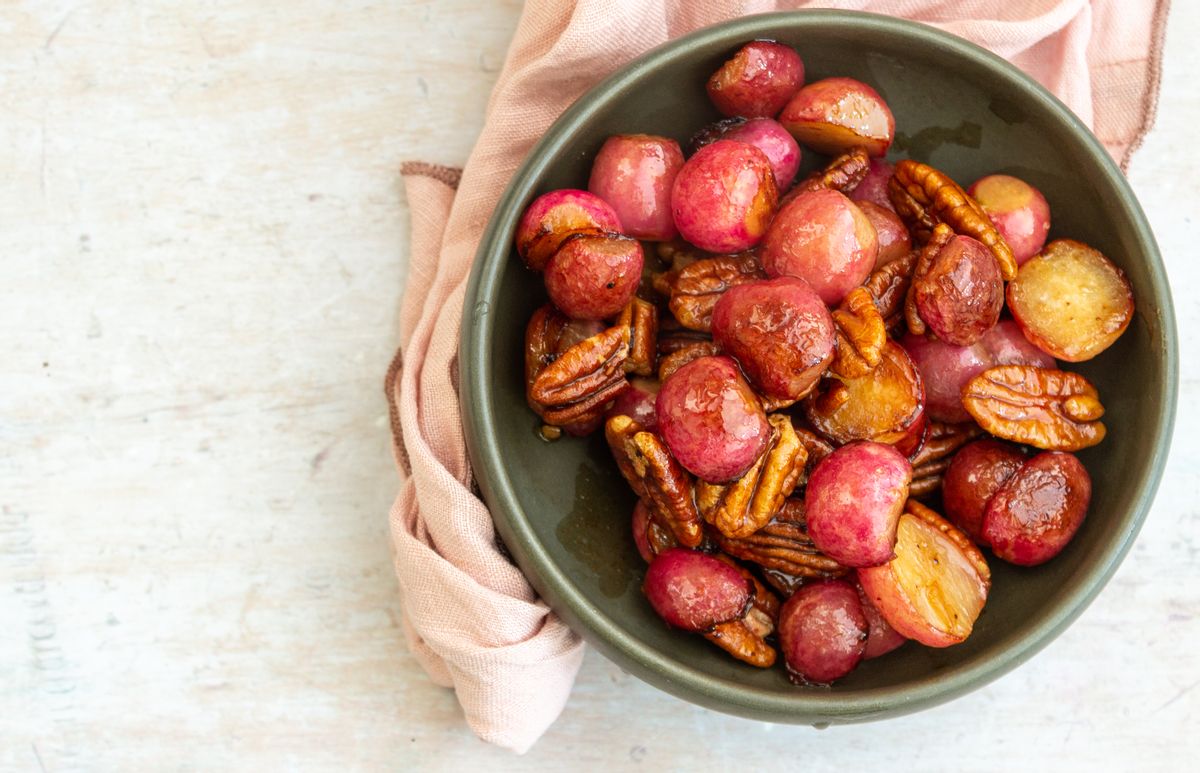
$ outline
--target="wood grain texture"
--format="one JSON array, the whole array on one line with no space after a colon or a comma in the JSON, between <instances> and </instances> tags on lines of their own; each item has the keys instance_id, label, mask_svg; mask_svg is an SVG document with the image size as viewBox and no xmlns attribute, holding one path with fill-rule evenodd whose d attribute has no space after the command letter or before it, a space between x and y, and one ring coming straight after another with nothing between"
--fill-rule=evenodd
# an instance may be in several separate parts
<instances>
[{"instance_id":1,"label":"wood grain texture","mask_svg":"<svg viewBox=\"0 0 1200 773\"><path fill-rule=\"evenodd\" d=\"M1191 134L1200 121L1199 4L1175 2L1168 37L1160 118L1129 175L1156 229L1175 288L1183 356L1181 408L1173 455L1152 516L1116 579L1070 631L1013 674L952 704L888 723L814 730L729 718L674 700L589 652L569 706L544 740L522 759L479 742L466 730L452 693L430 684L402 645L384 521L395 488L380 381L393 349L407 233L398 165L407 158L459 164L466 158L521 7L517 0L379 3L325 0L218 0L194 4L101 0L85 3L19 2L0 5L0 714L0 770L368 770L757 769L798 765L816 771L875 765L924 770L993 770L1019 759L1031 770L1164 770L1200 753L1200 435L1200 265L1192 256L1200 214L1200 168Z\"/></svg>"}]
</instances>

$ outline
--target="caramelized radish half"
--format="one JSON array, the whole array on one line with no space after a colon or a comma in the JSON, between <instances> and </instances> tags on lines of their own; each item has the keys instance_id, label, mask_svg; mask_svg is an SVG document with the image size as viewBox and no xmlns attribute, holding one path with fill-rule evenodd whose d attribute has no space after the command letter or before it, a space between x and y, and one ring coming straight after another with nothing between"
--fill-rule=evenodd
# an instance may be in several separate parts
<instances>
[{"instance_id":1,"label":"caramelized radish half","mask_svg":"<svg viewBox=\"0 0 1200 773\"><path fill-rule=\"evenodd\" d=\"M805 403L805 414L815 429L835 443L844 444L854 440L870 440L895 446L902 455L910 456L918 450L923 441L926 424L924 405L925 399L923 385L912 360L900 345L889 340L883 349L882 362L864 377L825 382L823 390Z\"/></svg>"},{"instance_id":2,"label":"caramelized radish half","mask_svg":"<svg viewBox=\"0 0 1200 773\"><path fill-rule=\"evenodd\" d=\"M799 143L826 155L835 156L857 147L864 148L872 156L884 156L894 139L895 123L893 115L885 101L873 88L855 79L844 77L833 77L811 83L800 89L783 110L778 119L796 138Z\"/></svg>"},{"instance_id":3,"label":"caramelized radish half","mask_svg":"<svg viewBox=\"0 0 1200 773\"><path fill-rule=\"evenodd\" d=\"M930 509L910 499L898 524L894 558L885 565L858 569L858 577L870 601L898 633L932 647L945 647L960 643L969 635L986 601L990 585L990 570L983 556L964 533Z\"/></svg>"},{"instance_id":4,"label":"caramelized radish half","mask_svg":"<svg viewBox=\"0 0 1200 773\"><path fill-rule=\"evenodd\" d=\"M706 85L708 95L717 109L726 116L757 117L775 117L804 83L805 68L802 60L796 50L787 45L769 40L755 40L743 46L711 76Z\"/></svg>"},{"instance_id":5,"label":"caramelized radish half","mask_svg":"<svg viewBox=\"0 0 1200 773\"><path fill-rule=\"evenodd\" d=\"M1027 338L1044 351L1061 360L1078 362L1090 359L1111 346L1126 329L1133 317L1134 305L1131 287L1123 272L1098 251L1080 242L1061 238L1049 244L1042 253L1025 263L1007 289L1008 307Z\"/></svg>"}]
</instances>

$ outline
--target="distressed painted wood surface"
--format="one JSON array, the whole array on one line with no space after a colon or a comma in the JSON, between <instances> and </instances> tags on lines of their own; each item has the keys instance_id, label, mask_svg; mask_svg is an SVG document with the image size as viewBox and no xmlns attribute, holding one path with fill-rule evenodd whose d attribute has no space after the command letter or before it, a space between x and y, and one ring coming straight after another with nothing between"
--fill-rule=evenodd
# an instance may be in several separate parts
<instances>
[{"instance_id":1,"label":"distressed painted wood surface","mask_svg":"<svg viewBox=\"0 0 1200 773\"><path fill-rule=\"evenodd\" d=\"M1028 770L1167 769L1200 753L1200 375L1200 265L1194 257L1200 193L1194 129L1200 122L1199 4L1174 3L1158 126L1134 161L1130 176L1155 226L1174 283L1184 351L1181 411L1172 461L1151 518L1113 583L1072 629L1014 674L951 705L888 723L816 731L729 718L678 702L589 653L569 706L545 739L521 760L477 741L464 727L453 694L430 684L401 644L384 517L395 487L379 381L395 344L394 320L404 274L407 219L397 168L403 158L462 163L479 128L482 110L521 9L515 0L371 3L327 0L212 0L202 3L45 1L0 3L0 713L0 770L563 769L845 769L996 770L1019 760Z\"/></svg>"}]
</instances>

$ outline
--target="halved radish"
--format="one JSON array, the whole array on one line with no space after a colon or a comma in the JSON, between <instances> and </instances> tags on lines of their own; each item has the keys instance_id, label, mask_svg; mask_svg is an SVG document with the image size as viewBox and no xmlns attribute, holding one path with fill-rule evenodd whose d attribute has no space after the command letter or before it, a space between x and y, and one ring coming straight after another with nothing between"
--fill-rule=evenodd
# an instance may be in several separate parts
<instances>
[{"instance_id":1,"label":"halved radish","mask_svg":"<svg viewBox=\"0 0 1200 773\"><path fill-rule=\"evenodd\" d=\"M1133 317L1134 304L1131 287L1123 272L1098 251L1080 242L1061 238L1051 243L1038 255L1022 265L1015 280L1009 283L1007 290L1008 307L1027 338L1041 349L1059 359L1074 362L1090 359L1109 347L1125 330Z\"/></svg>"},{"instance_id":2,"label":"halved radish","mask_svg":"<svg viewBox=\"0 0 1200 773\"><path fill-rule=\"evenodd\" d=\"M910 456L920 449L926 428L925 393L916 367L906 351L896 342L889 340L884 347L880 364L867 375L853 379L829 380L822 384L822 391L810 397L805 404L805 415L816 430L836 444L844 444L856 440L870 440L895 446L902 455Z\"/></svg>"},{"instance_id":3,"label":"halved radish","mask_svg":"<svg viewBox=\"0 0 1200 773\"><path fill-rule=\"evenodd\" d=\"M944 647L959 643L967 638L986 601L990 585L990 570L983 556L965 534L933 511L910 499L898 524L894 558L886 564L858 569L858 578L869 600L898 633L932 647Z\"/></svg>"}]
</instances>

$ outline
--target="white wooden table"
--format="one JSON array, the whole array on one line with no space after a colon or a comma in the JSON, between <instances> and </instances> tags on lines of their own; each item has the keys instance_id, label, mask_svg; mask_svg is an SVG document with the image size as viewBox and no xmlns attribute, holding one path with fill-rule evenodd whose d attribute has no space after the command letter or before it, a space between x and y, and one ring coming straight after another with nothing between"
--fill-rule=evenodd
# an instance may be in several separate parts
<instances>
[{"instance_id":1,"label":"white wooden table","mask_svg":"<svg viewBox=\"0 0 1200 773\"><path fill-rule=\"evenodd\" d=\"M380 381L397 338L393 325L404 274L407 219L397 168L402 159L463 162L521 8L515 0L371 3L358 0L217 0L200 4L123 0L70 3L49 0L0 6L0 770L241 770L670 768L751 770L770 767L994 770L1020 761L1027 769L1163 770L1200 753L1200 370L1200 264L1195 257L1200 195L1195 129L1200 123L1200 3L1174 3L1158 124L1129 173L1156 229L1174 284L1183 353L1181 409L1172 459L1155 507L1137 545L1107 590L1071 630L1017 672L953 704L887 723L817 731L728 718L674 700L590 652L564 716L523 760L481 743L464 727L453 694L430 684L402 645L384 521L395 488Z\"/></svg>"}]
</instances>

